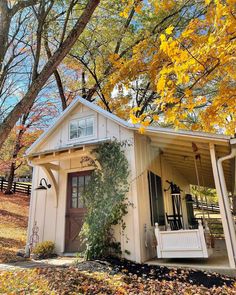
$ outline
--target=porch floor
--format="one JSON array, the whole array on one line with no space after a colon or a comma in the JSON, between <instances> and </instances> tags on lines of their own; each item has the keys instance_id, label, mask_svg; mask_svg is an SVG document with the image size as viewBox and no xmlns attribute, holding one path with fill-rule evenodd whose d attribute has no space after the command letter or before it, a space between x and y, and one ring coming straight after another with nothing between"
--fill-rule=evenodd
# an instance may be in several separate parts
<instances>
[{"instance_id":1,"label":"porch floor","mask_svg":"<svg viewBox=\"0 0 236 295\"><path fill-rule=\"evenodd\" d=\"M201 271L215 272L227 275L236 277L236 269L230 269L227 253L225 242L223 239L215 240L215 247L213 250L213 255L207 259L195 258L185 258L187 259L182 258L162 259L154 258L150 260L145 262L150 265L159 265L169 267L178 267L185 268L203 270Z\"/></svg>"}]
</instances>

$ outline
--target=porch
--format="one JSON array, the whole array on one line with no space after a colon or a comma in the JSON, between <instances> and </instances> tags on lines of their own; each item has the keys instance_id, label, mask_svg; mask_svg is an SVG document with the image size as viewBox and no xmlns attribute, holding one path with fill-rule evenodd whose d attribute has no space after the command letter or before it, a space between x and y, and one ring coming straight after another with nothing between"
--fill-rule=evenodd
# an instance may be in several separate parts
<instances>
[{"instance_id":1,"label":"porch","mask_svg":"<svg viewBox=\"0 0 236 295\"><path fill-rule=\"evenodd\" d=\"M161 266L178 268L193 269L200 270L208 272L216 272L222 274L231 276L236 277L236 271L230 267L227 252L225 241L224 239L219 239L215 241L215 248L213 249L213 253L208 259L196 258L195 259L189 258L178 258L166 259L164 258L160 259L154 258L147 261L144 263L151 265L157 265Z\"/></svg>"},{"instance_id":2,"label":"porch","mask_svg":"<svg viewBox=\"0 0 236 295\"><path fill-rule=\"evenodd\" d=\"M151 213L146 212L146 216L141 212L141 217L144 222L143 247L143 255L145 263L177 267L193 268L210 271L230 271L230 269L235 269L235 251L236 247L235 230L235 225L231 210L229 196L234 196L235 190L235 154L234 150L235 146L235 139L230 140L227 137L208 134L185 132L166 131L156 129L147 131L150 146L150 150L154 150L156 153L154 157L150 151L151 156L147 162L146 166L149 182L147 185L149 192L150 205L149 206ZM207 214L201 218L203 226L196 226L197 216L190 214L187 202L187 196L190 192L187 188L187 182L188 186L193 185L211 188L215 188L217 192L219 205L219 216L222 221L224 236L222 240L216 240L215 247L211 247L209 240L210 233L207 224ZM150 173L155 175L156 178L161 177L162 183L162 197L163 201L160 202L160 192L155 191L155 185L150 185ZM171 189L169 191L166 180L180 186L177 193ZM158 231L156 228L157 247L153 245L154 233L154 224L158 222ZM202 203L206 201L204 196L200 196ZM155 216L155 210L159 212ZM153 233L149 236L149 230Z\"/></svg>"}]
</instances>

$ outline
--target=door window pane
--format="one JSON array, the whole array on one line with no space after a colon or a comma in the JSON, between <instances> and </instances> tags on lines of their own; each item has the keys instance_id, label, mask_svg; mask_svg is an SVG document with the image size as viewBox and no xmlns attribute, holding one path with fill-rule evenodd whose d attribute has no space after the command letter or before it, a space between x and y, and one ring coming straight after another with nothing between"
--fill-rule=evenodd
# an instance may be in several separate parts
<instances>
[{"instance_id":1,"label":"door window pane","mask_svg":"<svg viewBox=\"0 0 236 295\"><path fill-rule=\"evenodd\" d=\"M78 208L84 208L84 205L82 197L80 196L78 200Z\"/></svg>"},{"instance_id":2,"label":"door window pane","mask_svg":"<svg viewBox=\"0 0 236 295\"><path fill-rule=\"evenodd\" d=\"M84 186L84 182L85 176L80 176L79 179L79 187L83 187Z\"/></svg>"},{"instance_id":3,"label":"door window pane","mask_svg":"<svg viewBox=\"0 0 236 295\"><path fill-rule=\"evenodd\" d=\"M91 178L91 177L92 176L88 175L86 176L85 177L85 187L87 185Z\"/></svg>"},{"instance_id":4,"label":"door window pane","mask_svg":"<svg viewBox=\"0 0 236 295\"><path fill-rule=\"evenodd\" d=\"M72 198L72 202L71 207L73 208L77 208L77 196L76 198Z\"/></svg>"},{"instance_id":5,"label":"door window pane","mask_svg":"<svg viewBox=\"0 0 236 295\"><path fill-rule=\"evenodd\" d=\"M77 186L73 186L72 189L72 196L75 197L77 196L77 190L78 190Z\"/></svg>"},{"instance_id":6,"label":"door window pane","mask_svg":"<svg viewBox=\"0 0 236 295\"><path fill-rule=\"evenodd\" d=\"M72 177L72 186L77 186L77 177Z\"/></svg>"},{"instance_id":7,"label":"door window pane","mask_svg":"<svg viewBox=\"0 0 236 295\"><path fill-rule=\"evenodd\" d=\"M90 175L82 176L73 176L71 180L71 208L84 208L83 199L82 200L82 195L85 189L85 187L90 179L91 178Z\"/></svg>"}]
</instances>

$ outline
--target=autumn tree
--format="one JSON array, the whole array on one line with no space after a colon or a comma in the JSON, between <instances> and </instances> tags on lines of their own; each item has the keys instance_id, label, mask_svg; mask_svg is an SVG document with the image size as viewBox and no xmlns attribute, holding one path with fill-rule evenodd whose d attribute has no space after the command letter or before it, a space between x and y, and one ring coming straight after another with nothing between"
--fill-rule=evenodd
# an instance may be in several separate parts
<instances>
[{"instance_id":1,"label":"autumn tree","mask_svg":"<svg viewBox=\"0 0 236 295\"><path fill-rule=\"evenodd\" d=\"M170 24L174 22L179 30L183 30L190 22L194 18L203 15L206 7L200 2L196 5L196 1L163 1L163 3L156 1L102 1L96 12L91 24L81 37L74 47L69 56L65 59L64 64L71 69L84 74L85 80L79 80L70 75L70 87L73 92L80 88L84 97L91 101L95 101L109 111L128 120L131 108L135 107L135 113L139 116L150 110L151 104L158 98L159 94L153 87L149 76L144 72L140 72L138 57L142 58L142 46L149 38L153 42L167 29ZM123 65L124 61L130 61L131 57L135 57L136 63L133 68L128 65L123 67L124 71L119 73L117 66ZM136 71L138 74L134 79L130 75ZM127 77L123 84L122 78ZM158 8L160 13L155 12Z\"/></svg>"},{"instance_id":2,"label":"autumn tree","mask_svg":"<svg viewBox=\"0 0 236 295\"><path fill-rule=\"evenodd\" d=\"M141 123L144 127L154 122L164 122L182 128L186 128L186 124L193 129L209 131L219 131L233 134L236 126L235 81L236 19L236 2L232 0L222 1L218 0L201 2L202 1L171 1L150 1L156 14L160 16L170 10L181 11L181 15L188 14L192 20L180 27L178 18L168 17L167 26L162 26L155 36L149 32L133 48L132 53L128 56L121 57L119 54L112 56L113 70L105 87L110 94L118 84L130 91L134 84L146 81L154 95L153 99L148 101L148 108L143 110L142 105L135 106L131 113L131 118L134 123ZM145 3L138 13L145 14Z\"/></svg>"},{"instance_id":3,"label":"autumn tree","mask_svg":"<svg viewBox=\"0 0 236 295\"><path fill-rule=\"evenodd\" d=\"M18 122L11 132L1 151L0 160L0 170L4 172L8 179L8 185L5 193L10 195L16 171L23 165L27 165L26 159L24 158L24 154L26 150L38 137L42 132L48 125L58 113L58 108L56 102L53 103L51 99L46 99L38 98L36 102L29 112L23 115Z\"/></svg>"},{"instance_id":4,"label":"autumn tree","mask_svg":"<svg viewBox=\"0 0 236 295\"><path fill-rule=\"evenodd\" d=\"M67 1L45 0L30 0L20 1L0 0L0 30L1 34L0 57L0 105L1 113L0 136L0 148L12 129L22 115L26 114L32 107L36 98L52 74L55 74L58 66L71 49L84 30L91 18L93 13L100 1L98 0L79 1L75 0ZM51 56L48 55L48 61L42 51L43 37L47 26L54 26L56 22L61 22L61 43L54 42L53 35L48 37L51 43ZM23 98L17 101L13 99L14 104L9 103L9 94L5 95L12 80L16 84L12 85L11 95L14 99L17 95L16 89L20 87L24 89L24 94ZM77 12L74 20L75 3L80 13ZM26 75L22 76L23 72Z\"/></svg>"}]
</instances>

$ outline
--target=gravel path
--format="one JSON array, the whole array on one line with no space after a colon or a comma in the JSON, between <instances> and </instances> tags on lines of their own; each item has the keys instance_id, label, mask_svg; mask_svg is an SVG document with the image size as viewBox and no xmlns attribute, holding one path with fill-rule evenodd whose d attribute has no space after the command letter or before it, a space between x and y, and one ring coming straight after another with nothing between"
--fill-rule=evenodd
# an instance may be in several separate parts
<instances>
[{"instance_id":1,"label":"gravel path","mask_svg":"<svg viewBox=\"0 0 236 295\"><path fill-rule=\"evenodd\" d=\"M69 266L74 264L78 259L73 257L74 258L68 257L59 257L57 258L41 260L25 260L12 263L1 263L0 266L0 271L9 270L19 270L26 269L39 268L58 267L64 267Z\"/></svg>"}]
</instances>

